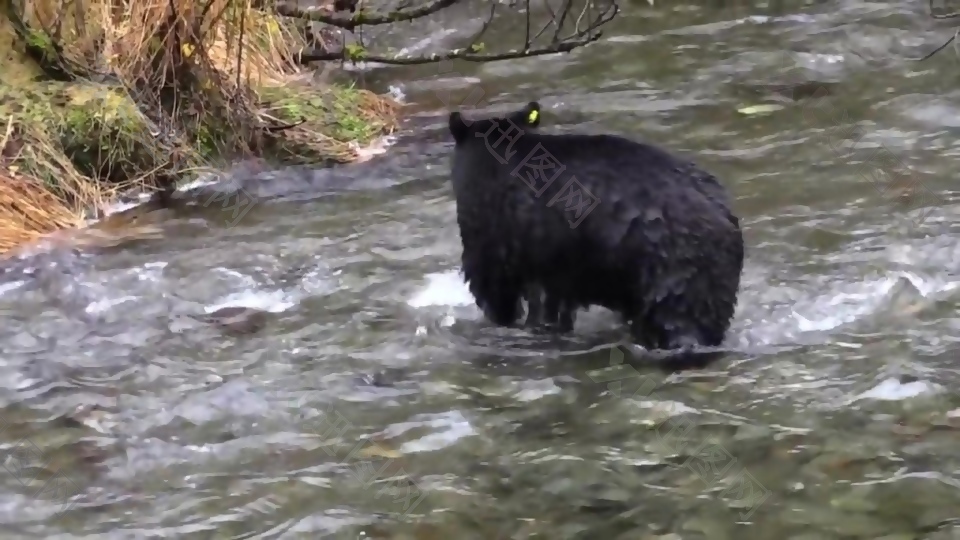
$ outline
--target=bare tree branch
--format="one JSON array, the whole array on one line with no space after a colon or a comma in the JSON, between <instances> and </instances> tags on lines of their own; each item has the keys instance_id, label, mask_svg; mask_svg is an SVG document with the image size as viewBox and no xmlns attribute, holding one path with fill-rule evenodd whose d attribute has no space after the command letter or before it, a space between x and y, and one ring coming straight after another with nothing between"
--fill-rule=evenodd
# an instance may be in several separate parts
<instances>
[{"instance_id":1,"label":"bare tree branch","mask_svg":"<svg viewBox=\"0 0 960 540\"><path fill-rule=\"evenodd\" d=\"M322 23L352 31L360 25L380 25L413 20L428 16L451 6L462 0L435 0L426 5L407 11L403 10L381 14L372 14L363 10L349 17L335 16L332 11L324 7L303 7L292 5L286 2L278 3L273 9L279 15Z\"/></svg>"},{"instance_id":2,"label":"bare tree branch","mask_svg":"<svg viewBox=\"0 0 960 540\"><path fill-rule=\"evenodd\" d=\"M566 18L572 6L572 0L564 0L564 3L560 13L560 17L558 21L557 19L555 32L551 43L557 43L559 40L559 35L561 31L564 24Z\"/></svg>"},{"instance_id":3,"label":"bare tree branch","mask_svg":"<svg viewBox=\"0 0 960 540\"><path fill-rule=\"evenodd\" d=\"M535 35L531 36L533 23L529 0L525 0L526 19L523 45L503 52L483 52L487 47L479 40L487 31L494 20L498 4L495 0L490 0L491 9L479 32L471 38L468 45L445 52L426 55L410 56L377 54L367 51L362 45L336 51L313 49L300 50L295 59L300 63L319 61L361 61L391 65L417 65L452 60L462 60L472 62L487 62L563 53L599 40L603 36L600 27L613 19L620 12L616 0L611 0L594 16L594 1L586 0L576 17L573 31L565 37L560 35L573 7L574 0L564 0L559 14L554 13L547 3L550 19ZM549 44L537 47L533 43L552 23L556 29Z\"/></svg>"},{"instance_id":4,"label":"bare tree branch","mask_svg":"<svg viewBox=\"0 0 960 540\"><path fill-rule=\"evenodd\" d=\"M919 61L923 61L928 59L932 57L936 54L944 49L957 39L958 35L960 35L960 28L947 41L935 49L931 52L917 60Z\"/></svg>"},{"instance_id":5,"label":"bare tree branch","mask_svg":"<svg viewBox=\"0 0 960 540\"><path fill-rule=\"evenodd\" d=\"M413 57L397 57L370 55L363 57L363 61L391 65L417 65L457 59L472 62L487 62L522 58L567 52L598 40L603 36L601 31L588 38L575 41L567 41L541 48L524 50L510 50L502 53L488 54L481 54L473 53L466 49L457 49L444 53ZM314 56L310 56L308 52L301 52L299 57L303 62L341 60L343 56L342 52L328 53L319 52Z\"/></svg>"}]
</instances>

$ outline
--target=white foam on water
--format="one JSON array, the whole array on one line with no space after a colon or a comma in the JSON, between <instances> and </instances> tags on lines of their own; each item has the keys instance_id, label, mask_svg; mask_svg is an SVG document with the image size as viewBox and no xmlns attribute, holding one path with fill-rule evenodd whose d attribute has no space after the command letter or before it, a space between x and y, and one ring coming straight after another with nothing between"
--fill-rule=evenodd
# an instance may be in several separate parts
<instances>
[{"instance_id":1,"label":"white foam on water","mask_svg":"<svg viewBox=\"0 0 960 540\"><path fill-rule=\"evenodd\" d=\"M883 381L873 388L862 393L855 397L854 401L861 399L870 399L882 401L900 401L916 397L925 394L931 394L939 392L944 388L933 383L925 381L915 381L907 383L903 383L894 378L890 378Z\"/></svg>"},{"instance_id":2,"label":"white foam on water","mask_svg":"<svg viewBox=\"0 0 960 540\"><path fill-rule=\"evenodd\" d=\"M899 312L905 308L890 305L904 280L912 290L910 294L919 297L921 307L956 289L960 283L939 278L926 277L910 272L891 272L885 276L854 282L845 282L827 286L827 290L819 294L806 291L798 291L798 299L786 304L781 302L766 314L756 313L757 305L746 306L741 294L741 307L750 311L748 321L735 321L731 337L742 345L771 345L808 342L808 337L836 330L844 326L888 310Z\"/></svg>"},{"instance_id":3,"label":"white foam on water","mask_svg":"<svg viewBox=\"0 0 960 540\"><path fill-rule=\"evenodd\" d=\"M393 135L386 135L376 139L366 146L362 146L352 143L351 147L357 152L358 156L356 162L358 163L366 161L378 155L385 153L396 141L397 137Z\"/></svg>"},{"instance_id":4,"label":"white foam on water","mask_svg":"<svg viewBox=\"0 0 960 540\"><path fill-rule=\"evenodd\" d=\"M427 283L407 301L408 305L415 308L421 308L431 306L447 306L454 307L469 306L474 304L474 299L458 269L429 274L425 276Z\"/></svg>"},{"instance_id":5,"label":"white foam on water","mask_svg":"<svg viewBox=\"0 0 960 540\"><path fill-rule=\"evenodd\" d=\"M837 292L828 296L816 298L805 314L792 309L792 315L797 324L797 328L802 332L828 331L852 322L877 310L897 283L897 278L884 278L877 280L853 284L847 290Z\"/></svg>"},{"instance_id":6,"label":"white foam on water","mask_svg":"<svg viewBox=\"0 0 960 540\"><path fill-rule=\"evenodd\" d=\"M283 312L297 304L297 300L288 293L282 290L268 291L248 290L229 294L219 302L205 306L204 309L208 314L227 307L245 307L275 313Z\"/></svg>"},{"instance_id":7,"label":"white foam on water","mask_svg":"<svg viewBox=\"0 0 960 540\"><path fill-rule=\"evenodd\" d=\"M409 56L419 52L431 46L436 42L450 35L454 34L459 30L452 28L442 28L407 47L401 48L398 54L400 56Z\"/></svg>"},{"instance_id":8,"label":"white foam on water","mask_svg":"<svg viewBox=\"0 0 960 540\"><path fill-rule=\"evenodd\" d=\"M125 211L136 207L146 202L149 198L149 194L139 194L136 199L132 201L118 202L106 206L103 210L103 217L105 217ZM86 220L86 225L91 225L99 221L99 219Z\"/></svg>"},{"instance_id":9,"label":"white foam on water","mask_svg":"<svg viewBox=\"0 0 960 540\"><path fill-rule=\"evenodd\" d=\"M19 280L11 282L0 284L0 296L6 293L17 289L28 283L24 280Z\"/></svg>"},{"instance_id":10,"label":"white foam on water","mask_svg":"<svg viewBox=\"0 0 960 540\"><path fill-rule=\"evenodd\" d=\"M927 277L911 272L896 271L861 281L849 281L830 284L823 289L797 290L795 295L787 295L788 301L779 292L777 302L771 307L763 306L764 298L746 298L751 295L741 293L740 307L743 312L738 314L727 341L730 345L748 347L760 345L771 346L803 343L820 341L823 334L835 331L843 326L878 314L886 310L900 313L904 308L891 305L905 281L910 289L909 294L919 298L919 305L929 304L960 286L960 282L936 277ZM412 308L476 306L474 300L458 269L425 275L426 283L415 292L407 302ZM618 324L605 317L578 317L577 332L588 332L610 324ZM445 314L441 326L449 326L457 319L468 314L457 311ZM418 334L427 332L425 327L418 330ZM600 308L591 308L590 313Z\"/></svg>"},{"instance_id":11,"label":"white foam on water","mask_svg":"<svg viewBox=\"0 0 960 540\"><path fill-rule=\"evenodd\" d=\"M464 438L477 435L476 431L462 413L454 410L438 414L424 424L437 430L417 439L406 442L399 447L398 451L402 454L435 451L452 445Z\"/></svg>"},{"instance_id":12,"label":"white foam on water","mask_svg":"<svg viewBox=\"0 0 960 540\"><path fill-rule=\"evenodd\" d=\"M122 286L118 287L114 282L110 281L105 282L86 279L82 279L74 285L81 288L89 288L96 300L91 301L84 310L87 314L95 314L104 313L117 306L129 302L137 302L142 296L124 291ZM136 277L137 281L158 283L162 280L163 270L169 263L160 261L147 263L139 267L132 268L123 272L124 275L132 275Z\"/></svg>"},{"instance_id":13,"label":"white foam on water","mask_svg":"<svg viewBox=\"0 0 960 540\"><path fill-rule=\"evenodd\" d=\"M157 261L144 264L142 268L135 270L138 280L141 281L157 282L161 281L163 275L163 271L168 265L168 263L163 261Z\"/></svg>"},{"instance_id":14,"label":"white foam on water","mask_svg":"<svg viewBox=\"0 0 960 540\"><path fill-rule=\"evenodd\" d=\"M559 394L561 390L553 380L549 379L519 381L518 385L519 389L514 395L514 400L522 402L530 402L539 400L547 396Z\"/></svg>"},{"instance_id":15,"label":"white foam on water","mask_svg":"<svg viewBox=\"0 0 960 540\"><path fill-rule=\"evenodd\" d=\"M406 95L403 89L399 86L393 85L388 85L388 92L392 98L401 103L406 103Z\"/></svg>"},{"instance_id":16,"label":"white foam on water","mask_svg":"<svg viewBox=\"0 0 960 540\"><path fill-rule=\"evenodd\" d=\"M213 184L217 182L217 178L214 176L205 174L191 181L185 183L177 188L176 192L185 192L194 189Z\"/></svg>"},{"instance_id":17,"label":"white foam on water","mask_svg":"<svg viewBox=\"0 0 960 540\"><path fill-rule=\"evenodd\" d=\"M111 308L129 301L136 301L138 297L130 295L126 295L116 298L105 298L92 302L85 308L85 312L92 314L103 313L107 311Z\"/></svg>"},{"instance_id":18,"label":"white foam on water","mask_svg":"<svg viewBox=\"0 0 960 540\"><path fill-rule=\"evenodd\" d=\"M238 285L242 287L255 288L257 284L256 280L251 276L242 273L233 269L222 267L216 267L212 270L226 276L237 282Z\"/></svg>"}]
</instances>

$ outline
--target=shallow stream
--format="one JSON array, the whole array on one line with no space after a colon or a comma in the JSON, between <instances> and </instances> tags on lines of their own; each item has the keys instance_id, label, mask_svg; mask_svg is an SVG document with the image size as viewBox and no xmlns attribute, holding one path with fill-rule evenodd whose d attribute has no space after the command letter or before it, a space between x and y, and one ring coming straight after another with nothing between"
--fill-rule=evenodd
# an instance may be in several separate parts
<instances>
[{"instance_id":1,"label":"shallow stream","mask_svg":"<svg viewBox=\"0 0 960 540\"><path fill-rule=\"evenodd\" d=\"M356 189L260 200L237 218L212 207L187 208L156 218L163 236L94 255L50 255L19 263L0 280L0 398L5 474L0 475L0 525L6 538L133 538L646 539L804 540L841 538L960 539L960 323L960 224L956 177L960 156L960 60L951 47L922 64L915 61L953 34L953 27L929 19L923 2L783 2L769 9L671 0L628 4L600 43L570 54L483 65L457 65L458 74L437 75L437 66L381 70L371 76L399 88L419 110L386 154L331 174ZM616 132L644 138L692 157L722 178L735 197L749 246L740 304L727 344L738 352L703 370L669 374L626 363L616 318L599 308L579 316L576 334L560 339L485 324L457 274L460 247L450 186L445 100L465 98L477 84L492 111L540 100L546 129ZM202 317L229 305L262 309L251 325L218 325Z\"/></svg>"}]
</instances>

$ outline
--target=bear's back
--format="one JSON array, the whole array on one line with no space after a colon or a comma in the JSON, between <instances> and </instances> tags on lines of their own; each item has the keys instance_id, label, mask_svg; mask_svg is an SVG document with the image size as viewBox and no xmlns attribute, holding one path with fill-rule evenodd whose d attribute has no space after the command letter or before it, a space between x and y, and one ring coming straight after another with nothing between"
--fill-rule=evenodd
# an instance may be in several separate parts
<instances>
[{"instance_id":1,"label":"bear's back","mask_svg":"<svg viewBox=\"0 0 960 540\"><path fill-rule=\"evenodd\" d=\"M515 234L517 243L539 246L544 251L575 248L601 257L622 247L624 242L645 242L650 249L659 249L651 241L677 239L687 232L708 241L712 237L731 238L731 233L739 232L739 224L731 209L730 197L716 178L692 163L655 146L614 135L556 135L527 132L512 141L500 140L500 132L495 129L487 138L474 136L457 145L454 156L453 183L457 197L475 221L484 221L502 234Z\"/></svg>"}]
</instances>

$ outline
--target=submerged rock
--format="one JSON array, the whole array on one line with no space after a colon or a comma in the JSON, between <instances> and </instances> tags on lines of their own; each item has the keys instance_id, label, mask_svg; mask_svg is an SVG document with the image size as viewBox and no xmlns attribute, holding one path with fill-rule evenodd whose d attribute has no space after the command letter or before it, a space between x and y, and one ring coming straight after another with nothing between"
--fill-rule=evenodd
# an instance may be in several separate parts
<instances>
[{"instance_id":1,"label":"submerged rock","mask_svg":"<svg viewBox=\"0 0 960 540\"><path fill-rule=\"evenodd\" d=\"M268 320L268 312L241 306L228 306L205 315L193 316L193 318L202 322L215 325L226 331L236 334L251 334L260 331L266 324Z\"/></svg>"}]
</instances>

